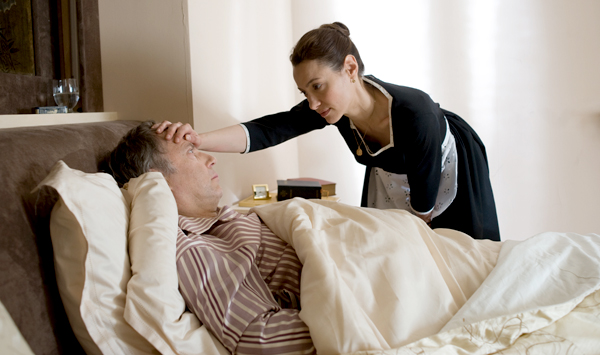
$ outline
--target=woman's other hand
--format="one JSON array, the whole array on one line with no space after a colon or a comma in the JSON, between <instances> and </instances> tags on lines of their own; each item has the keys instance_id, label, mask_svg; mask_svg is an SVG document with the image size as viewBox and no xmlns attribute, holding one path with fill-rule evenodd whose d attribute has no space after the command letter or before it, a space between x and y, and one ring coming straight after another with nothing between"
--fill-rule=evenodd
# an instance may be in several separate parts
<instances>
[{"instance_id":1,"label":"woman's other hand","mask_svg":"<svg viewBox=\"0 0 600 355\"><path fill-rule=\"evenodd\" d=\"M152 129L155 129L158 134L166 131L165 139L172 140L176 143L178 143L182 140L190 141L196 148L200 148L200 141L199 136L188 123L184 124L180 122L174 123L166 120L161 123L157 123L152 126Z\"/></svg>"},{"instance_id":2,"label":"woman's other hand","mask_svg":"<svg viewBox=\"0 0 600 355\"><path fill-rule=\"evenodd\" d=\"M432 220L433 211L430 212L426 214L415 214L416 216L420 218L431 228L431 224Z\"/></svg>"}]
</instances>

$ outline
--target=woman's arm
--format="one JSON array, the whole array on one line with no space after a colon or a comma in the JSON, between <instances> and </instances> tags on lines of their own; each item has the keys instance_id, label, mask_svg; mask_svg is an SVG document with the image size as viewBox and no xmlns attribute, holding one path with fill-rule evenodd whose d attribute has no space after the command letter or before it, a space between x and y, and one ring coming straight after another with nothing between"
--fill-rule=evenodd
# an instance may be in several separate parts
<instances>
[{"instance_id":1,"label":"woman's arm","mask_svg":"<svg viewBox=\"0 0 600 355\"><path fill-rule=\"evenodd\" d=\"M246 151L247 138L244 129L239 125L234 125L213 131L199 134L188 124L182 124L181 122L173 123L168 121L164 121L153 126L159 134L166 130L166 140L172 139L176 144L182 140L186 140L194 144L196 148L206 151L217 152L235 152L240 153Z\"/></svg>"},{"instance_id":2,"label":"woman's arm","mask_svg":"<svg viewBox=\"0 0 600 355\"><path fill-rule=\"evenodd\" d=\"M329 124L316 112L310 109L308 101L304 100L290 110L265 116L243 123L249 134L249 142L244 128L240 125L235 125L205 133L196 133L189 124L173 123L167 120L153 126L157 133L167 132L165 138L168 140L173 139L176 143L183 139L192 142L198 149L216 152L250 152L260 150L277 145L291 139L316 129L322 129Z\"/></svg>"}]
</instances>

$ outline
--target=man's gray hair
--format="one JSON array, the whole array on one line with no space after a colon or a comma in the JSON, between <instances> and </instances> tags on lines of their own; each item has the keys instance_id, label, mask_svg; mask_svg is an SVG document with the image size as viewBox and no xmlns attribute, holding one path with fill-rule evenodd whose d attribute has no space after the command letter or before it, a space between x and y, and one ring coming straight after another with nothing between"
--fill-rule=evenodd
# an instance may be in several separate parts
<instances>
[{"instance_id":1,"label":"man's gray hair","mask_svg":"<svg viewBox=\"0 0 600 355\"><path fill-rule=\"evenodd\" d=\"M130 180L154 169L163 173L163 175L168 176L176 171L170 162L165 156L166 152L163 140L151 127L154 125L155 121L146 121L129 131L120 141L116 148L111 152L108 163L109 174L110 172L121 187Z\"/></svg>"}]
</instances>

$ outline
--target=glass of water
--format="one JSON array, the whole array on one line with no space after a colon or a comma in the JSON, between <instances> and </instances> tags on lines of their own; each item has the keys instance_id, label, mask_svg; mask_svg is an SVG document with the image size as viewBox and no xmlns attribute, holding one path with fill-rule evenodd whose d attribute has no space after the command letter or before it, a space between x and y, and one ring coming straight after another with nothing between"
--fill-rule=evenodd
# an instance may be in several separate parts
<instances>
[{"instance_id":1,"label":"glass of water","mask_svg":"<svg viewBox=\"0 0 600 355\"><path fill-rule=\"evenodd\" d=\"M68 112L72 112L79 99L79 88L77 80L78 79L72 78L67 79L53 80L53 93L54 99L57 105L61 106L65 106L68 108Z\"/></svg>"}]
</instances>

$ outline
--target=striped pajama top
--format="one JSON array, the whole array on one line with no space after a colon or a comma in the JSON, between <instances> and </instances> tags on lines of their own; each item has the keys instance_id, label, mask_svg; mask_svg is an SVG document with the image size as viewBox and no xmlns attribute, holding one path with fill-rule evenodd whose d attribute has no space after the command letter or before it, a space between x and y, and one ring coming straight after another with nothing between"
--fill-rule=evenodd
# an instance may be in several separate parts
<instances>
[{"instance_id":1,"label":"striped pajama top","mask_svg":"<svg viewBox=\"0 0 600 355\"><path fill-rule=\"evenodd\" d=\"M179 216L179 231L177 241L177 266L180 290L187 306L212 333L230 352L240 354L311 354L315 352L307 326L299 317L300 274L302 266L291 246L276 236L255 214L243 215L236 212L228 206L223 206L215 218L194 218Z\"/></svg>"}]
</instances>

